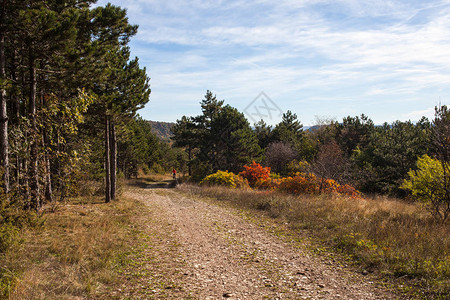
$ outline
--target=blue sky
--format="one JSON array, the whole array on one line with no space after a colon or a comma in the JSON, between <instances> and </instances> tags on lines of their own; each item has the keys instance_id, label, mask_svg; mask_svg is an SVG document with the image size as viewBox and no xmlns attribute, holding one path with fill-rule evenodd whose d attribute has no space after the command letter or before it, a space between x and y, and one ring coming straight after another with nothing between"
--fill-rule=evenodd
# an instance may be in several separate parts
<instances>
[{"instance_id":1,"label":"blue sky","mask_svg":"<svg viewBox=\"0 0 450 300\"><path fill-rule=\"evenodd\" d=\"M132 55L139 57L141 66L145 66L151 81L152 92L149 103L139 112L144 119L173 122L185 115L198 115L200 111L199 103L209 89L220 99L246 113L249 120L258 119L257 112L270 125L280 121L279 111L294 111L304 125L313 125L317 117L341 120L344 116L366 114L376 123L391 122L397 120L418 120L422 116L432 117L434 105L450 103L450 0L365 1L349 0L215 0L194 0L190 1L168 0L101 0L96 5L104 5L109 2L127 9L130 22L139 25L139 31L130 44Z\"/></svg>"}]
</instances>

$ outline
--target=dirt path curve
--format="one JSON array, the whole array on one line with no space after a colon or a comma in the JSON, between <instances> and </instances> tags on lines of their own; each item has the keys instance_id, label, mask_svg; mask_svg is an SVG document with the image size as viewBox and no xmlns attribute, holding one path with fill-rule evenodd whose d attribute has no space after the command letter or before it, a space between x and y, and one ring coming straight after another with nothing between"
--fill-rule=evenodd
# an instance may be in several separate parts
<instances>
[{"instance_id":1,"label":"dirt path curve","mask_svg":"<svg viewBox=\"0 0 450 300\"><path fill-rule=\"evenodd\" d=\"M295 247L240 216L237 210L218 206L209 201L198 200L194 197L186 196L175 189L146 189L136 187L126 190L125 195L143 202L153 214L153 222L148 223L147 229L153 237L157 231L166 231L165 235L158 234L159 246L154 244L150 250L158 252L158 258L156 262L165 265L159 272L165 272L164 276L166 280L172 278L173 286L166 286L164 294L155 289L147 291L147 297L187 299L318 299L396 299L393 295L377 287L365 277L323 260L301 248Z\"/></svg>"}]
</instances>

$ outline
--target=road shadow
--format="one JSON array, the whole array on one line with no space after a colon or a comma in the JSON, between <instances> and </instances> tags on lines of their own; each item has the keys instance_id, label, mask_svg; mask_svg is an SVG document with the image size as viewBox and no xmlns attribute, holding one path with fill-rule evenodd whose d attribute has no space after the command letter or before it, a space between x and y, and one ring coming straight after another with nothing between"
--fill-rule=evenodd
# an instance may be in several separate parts
<instances>
[{"instance_id":1,"label":"road shadow","mask_svg":"<svg viewBox=\"0 0 450 300\"><path fill-rule=\"evenodd\" d=\"M175 188L177 184L177 180L168 180L156 181L149 179L143 178L139 178L134 180L130 183L133 186L135 186L146 189L162 189Z\"/></svg>"}]
</instances>

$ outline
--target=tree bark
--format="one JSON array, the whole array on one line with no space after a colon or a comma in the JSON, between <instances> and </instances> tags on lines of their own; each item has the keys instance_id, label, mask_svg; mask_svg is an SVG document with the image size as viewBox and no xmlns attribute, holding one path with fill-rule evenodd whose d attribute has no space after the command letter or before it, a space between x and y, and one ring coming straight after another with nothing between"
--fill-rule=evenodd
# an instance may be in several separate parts
<instances>
[{"instance_id":1,"label":"tree bark","mask_svg":"<svg viewBox=\"0 0 450 300\"><path fill-rule=\"evenodd\" d=\"M53 202L52 180L51 173L51 168L49 156L50 142L48 134L47 135L48 129L48 124L45 124L41 133L42 137L42 146L44 150L44 167L45 171L44 178L44 192L45 200L49 202ZM40 103L41 107L47 107L48 105L45 95L44 91L45 90L41 89L41 101Z\"/></svg>"},{"instance_id":2,"label":"tree bark","mask_svg":"<svg viewBox=\"0 0 450 300\"><path fill-rule=\"evenodd\" d=\"M63 171L61 165L61 161L62 160L58 159L56 161L56 165L58 182L59 200L61 202L65 201L66 193L66 185L63 180L64 176ZM56 135L57 133L56 141L57 139L57 153L61 153L63 151L62 146L60 140L60 130L58 129Z\"/></svg>"},{"instance_id":3,"label":"tree bark","mask_svg":"<svg viewBox=\"0 0 450 300\"><path fill-rule=\"evenodd\" d=\"M189 143L188 150L188 175L191 176L192 174L192 148L190 144Z\"/></svg>"},{"instance_id":4,"label":"tree bark","mask_svg":"<svg viewBox=\"0 0 450 300\"><path fill-rule=\"evenodd\" d=\"M29 171L29 158L25 156L17 155L21 157L20 162L21 171L22 175L19 178L19 184L21 192L25 195L26 202L24 207L27 209L31 209L31 203ZM29 95L27 90L26 73L24 69L22 69L19 74L20 74L21 88L21 98L26 99ZM23 116L27 116L28 112L28 108L25 103L21 108L20 114ZM22 54L20 63L21 67L26 65L26 56ZM25 141L29 142L31 133L29 131L25 131L24 134ZM26 49L26 45L21 45L21 50L25 53ZM30 150L27 147L26 151Z\"/></svg>"},{"instance_id":5,"label":"tree bark","mask_svg":"<svg viewBox=\"0 0 450 300\"><path fill-rule=\"evenodd\" d=\"M113 120L111 120L110 123L110 174L111 180L110 178L111 190L111 200L115 200L116 196L116 186L117 180L116 176L117 172L117 144L116 135L115 124Z\"/></svg>"},{"instance_id":6,"label":"tree bark","mask_svg":"<svg viewBox=\"0 0 450 300\"><path fill-rule=\"evenodd\" d=\"M23 178L21 181L20 186L21 186L20 190L24 193L26 202L25 203L25 209L27 209L27 210L32 208L31 204L31 200L30 186L29 181L30 183L29 176L29 160L25 158L22 162L23 172Z\"/></svg>"},{"instance_id":7,"label":"tree bark","mask_svg":"<svg viewBox=\"0 0 450 300\"><path fill-rule=\"evenodd\" d=\"M29 51L29 74L30 78L29 115L31 123L31 145L30 168L29 167L30 175L31 204L32 209L38 210L41 208L40 193L39 185L38 162L38 145L36 137L37 135L36 107L36 101L37 85L36 72L35 61L33 55L32 49L30 46Z\"/></svg>"},{"instance_id":8,"label":"tree bark","mask_svg":"<svg viewBox=\"0 0 450 300\"><path fill-rule=\"evenodd\" d=\"M20 186L20 177L22 173L22 167L21 158L18 151L16 151L15 156L8 152L9 157L15 157L11 160L13 161L9 160L10 165L9 170L10 176L9 187L11 190L11 186ZM20 98L17 92L12 92L14 93L10 93L9 100L9 104L11 108L10 114L8 120L8 125L12 123L18 125L19 123L21 111L20 108ZM10 61L10 68L11 78L14 84L19 85L19 81L16 61L17 57L17 49L14 49L11 54ZM17 145L21 144L20 143L18 137L16 136L13 142ZM8 140L10 137L8 135Z\"/></svg>"},{"instance_id":9,"label":"tree bark","mask_svg":"<svg viewBox=\"0 0 450 300\"><path fill-rule=\"evenodd\" d=\"M1 81L0 104L0 164L3 170L3 176L2 176L4 192L7 194L9 191L9 162L8 127L7 104L7 96L5 84L6 78L5 44L5 29L6 7L6 0L3 0L2 3L0 37L0 77Z\"/></svg>"},{"instance_id":10,"label":"tree bark","mask_svg":"<svg viewBox=\"0 0 450 300\"><path fill-rule=\"evenodd\" d=\"M106 171L105 178L105 202L107 203L111 201L111 168L110 155L111 151L110 146L110 123L109 116L106 116L105 129L105 173Z\"/></svg>"},{"instance_id":11,"label":"tree bark","mask_svg":"<svg viewBox=\"0 0 450 300\"><path fill-rule=\"evenodd\" d=\"M44 163L45 165L45 200L51 202L53 202L53 193L51 175L51 167L50 162L49 155L48 151L45 151ZM44 148L48 147L49 145L49 140L48 135L47 135L45 130L44 130L42 138Z\"/></svg>"},{"instance_id":12,"label":"tree bark","mask_svg":"<svg viewBox=\"0 0 450 300\"><path fill-rule=\"evenodd\" d=\"M19 122L21 110L20 112L20 101L17 92L13 92L15 93L11 93L10 97L11 113L10 117L11 121L17 124ZM16 84L19 84L19 81L17 73L17 66L16 62L17 56L17 49L13 49L10 60L10 69L12 81Z\"/></svg>"}]
</instances>

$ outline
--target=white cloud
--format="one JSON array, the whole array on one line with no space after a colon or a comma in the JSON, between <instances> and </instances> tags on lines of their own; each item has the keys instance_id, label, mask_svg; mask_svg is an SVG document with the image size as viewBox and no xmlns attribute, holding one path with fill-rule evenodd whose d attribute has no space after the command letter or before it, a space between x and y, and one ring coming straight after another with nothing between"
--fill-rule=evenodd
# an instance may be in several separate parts
<instances>
[{"instance_id":1,"label":"white cloud","mask_svg":"<svg viewBox=\"0 0 450 300\"><path fill-rule=\"evenodd\" d=\"M432 107L422 110L412 111L404 115L405 117L411 120L418 120L423 116L425 116L430 119L433 117L434 113L434 107Z\"/></svg>"},{"instance_id":2,"label":"white cloud","mask_svg":"<svg viewBox=\"0 0 450 300\"><path fill-rule=\"evenodd\" d=\"M385 112L377 104L391 102L390 112L395 111L395 116L407 117L395 104L401 101L410 101L413 113L423 111L423 105L430 106L430 100L425 104L419 101L430 97L430 91L435 91L445 97L450 93L450 72L447 67L450 63L450 1L386 1L378 0L362 2L358 0L282 0L275 2L267 0L203 1L170 1L152 0L122 1L118 4L128 7L131 21L140 24L140 29L137 37L138 45L136 51L148 67L152 82L152 102L161 104L166 97L172 99L185 99L210 89L216 90L222 97L237 102L251 100L262 90L280 99L280 106L298 109L307 102L316 110L309 119L327 109L322 103L333 100L340 107L333 109L339 113L359 111L363 109L373 110L380 120ZM364 99L356 110L353 104ZM177 94L183 93L186 97Z\"/></svg>"}]
</instances>

